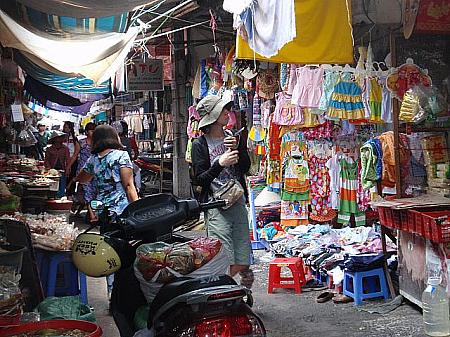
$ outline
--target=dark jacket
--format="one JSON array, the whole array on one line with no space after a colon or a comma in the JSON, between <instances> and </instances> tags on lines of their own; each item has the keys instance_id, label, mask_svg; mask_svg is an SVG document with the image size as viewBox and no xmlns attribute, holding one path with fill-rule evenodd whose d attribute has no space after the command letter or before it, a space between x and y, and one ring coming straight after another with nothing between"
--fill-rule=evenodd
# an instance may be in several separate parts
<instances>
[{"instance_id":1,"label":"dark jacket","mask_svg":"<svg viewBox=\"0 0 450 337\"><path fill-rule=\"evenodd\" d=\"M206 202L211 194L210 186L212 181L219 176L223 168L217 159L211 167L209 156L209 151L207 141L204 136L201 136L195 140L192 145L192 163L194 192L197 198L201 202ZM247 192L246 188L245 175L250 168L251 164L246 145L246 140L244 137L240 137L240 141L238 145L239 156L239 160L236 166L238 174L238 180L244 188L246 196L247 198Z\"/></svg>"}]
</instances>

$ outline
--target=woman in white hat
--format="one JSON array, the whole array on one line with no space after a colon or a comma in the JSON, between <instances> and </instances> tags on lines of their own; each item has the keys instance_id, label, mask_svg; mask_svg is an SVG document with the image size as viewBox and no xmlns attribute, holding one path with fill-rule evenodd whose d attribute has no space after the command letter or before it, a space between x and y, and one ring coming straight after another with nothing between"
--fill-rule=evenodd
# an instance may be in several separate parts
<instances>
[{"instance_id":1,"label":"woman in white hat","mask_svg":"<svg viewBox=\"0 0 450 337\"><path fill-rule=\"evenodd\" d=\"M204 202L210 200L215 191L232 179L237 180L245 188L245 175L250 167L250 159L247 152L246 140L225 135L224 128L228 122L228 115L232 102L221 99L217 96L207 96L198 103L197 110L201 117L199 128L204 135L195 140L192 145L192 156L193 182L199 194L199 201ZM227 209L213 209L205 212L205 219L208 235L220 239L230 256L230 273L233 277L236 273L249 270L251 250L249 236L248 214L245 204L246 200L244 196Z\"/></svg>"}]
</instances>

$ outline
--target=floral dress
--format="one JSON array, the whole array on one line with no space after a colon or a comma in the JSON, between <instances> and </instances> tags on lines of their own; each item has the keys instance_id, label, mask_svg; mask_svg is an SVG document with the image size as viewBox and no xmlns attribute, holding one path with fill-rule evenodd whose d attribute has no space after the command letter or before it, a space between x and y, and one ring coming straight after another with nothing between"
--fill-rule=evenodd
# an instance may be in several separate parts
<instances>
[{"instance_id":1,"label":"floral dress","mask_svg":"<svg viewBox=\"0 0 450 337\"><path fill-rule=\"evenodd\" d=\"M98 200L103 202L104 206L108 209L110 214L120 215L128 204L129 204L126 193L121 182L120 169L125 167L127 168L134 169L130 157L126 151L117 150L113 150L101 157L97 154L90 156L83 169L88 173L94 176L94 181L97 187L97 196Z\"/></svg>"},{"instance_id":2,"label":"floral dress","mask_svg":"<svg viewBox=\"0 0 450 337\"><path fill-rule=\"evenodd\" d=\"M83 199L84 203L88 203L95 199L96 194L97 190L95 181L93 178L89 183L85 184L80 184L81 187L79 193L80 191L79 199ZM91 148L86 139L82 139L78 142L80 142L80 151L78 159L77 175L81 171L91 155Z\"/></svg>"},{"instance_id":3,"label":"floral dress","mask_svg":"<svg viewBox=\"0 0 450 337\"><path fill-rule=\"evenodd\" d=\"M322 158L313 155L309 158L310 182L310 194L311 210L310 217L311 219L319 222L332 220L336 216L336 212L331 207L330 176L326 164L329 158L328 157Z\"/></svg>"}]
</instances>

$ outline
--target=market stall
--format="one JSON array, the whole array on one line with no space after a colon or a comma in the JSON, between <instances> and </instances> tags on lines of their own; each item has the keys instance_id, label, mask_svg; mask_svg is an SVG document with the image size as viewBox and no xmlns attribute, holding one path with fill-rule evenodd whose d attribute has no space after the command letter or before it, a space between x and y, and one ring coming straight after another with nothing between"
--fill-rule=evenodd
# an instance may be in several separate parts
<instances>
[{"instance_id":1,"label":"market stall","mask_svg":"<svg viewBox=\"0 0 450 337\"><path fill-rule=\"evenodd\" d=\"M262 31L258 33L258 20L251 24L245 20L245 15L236 13L239 24L236 51L223 47L214 60L207 59L200 62L193 85L193 96L200 99L210 93L235 101L228 128L239 130L243 125L248 127L248 148L252 156L252 166L248 182L251 228L254 249L269 248L277 255L276 245L280 242L289 247L303 237L294 231L320 231L321 226L341 227L355 234L363 229L373 227L377 240L373 247L370 240L363 240L363 245L371 247L366 251L387 253L387 243L396 252L396 233L385 239L386 226L379 226L378 201L398 197L414 197L426 194L431 199L435 195L448 196L448 148L446 136L438 133L418 133L447 131L449 123L448 80L444 52L437 48L435 53L441 56L427 62L427 57L406 45L398 50L393 46L386 48L386 42L393 32L375 38L374 25L361 38L361 44L353 57L359 60L353 67L343 61L305 58L301 52L309 47L296 37L277 52L269 53L271 46L266 45ZM189 110L187 134L191 140L202 134L198 128L199 117L194 104ZM305 3L301 11L298 5L294 20L311 8ZM389 276L386 275L392 297L396 293ZM256 32L251 38L244 34L253 28ZM297 26L297 37L303 33L300 22ZM349 242L336 240L346 248ZM445 47L445 43L433 42L438 47ZM291 64L295 48L296 64ZM232 61L235 52L239 60ZM299 250L294 255L304 255ZM272 192L276 197L267 197ZM187 160L190 155L188 144Z\"/></svg>"}]
</instances>

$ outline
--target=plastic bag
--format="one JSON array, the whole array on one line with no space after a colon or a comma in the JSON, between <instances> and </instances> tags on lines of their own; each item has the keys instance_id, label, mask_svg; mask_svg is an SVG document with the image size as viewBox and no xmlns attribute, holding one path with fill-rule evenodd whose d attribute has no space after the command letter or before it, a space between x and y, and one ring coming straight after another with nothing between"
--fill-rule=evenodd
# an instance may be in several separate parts
<instances>
[{"instance_id":1,"label":"plastic bag","mask_svg":"<svg viewBox=\"0 0 450 337\"><path fill-rule=\"evenodd\" d=\"M196 268L198 268L210 261L220 250L222 244L219 239L201 237L189 242L189 246L194 250L195 259L194 261Z\"/></svg>"},{"instance_id":2,"label":"plastic bag","mask_svg":"<svg viewBox=\"0 0 450 337\"><path fill-rule=\"evenodd\" d=\"M83 320L85 321L96 322L96 318L93 309L87 305L81 302L79 296L67 296L65 297L49 297L43 300L36 308L40 315L41 320L64 319Z\"/></svg>"},{"instance_id":3,"label":"plastic bag","mask_svg":"<svg viewBox=\"0 0 450 337\"><path fill-rule=\"evenodd\" d=\"M171 250L167 256L167 263L170 267L170 268L183 275L188 274L195 270L194 261L194 250L188 245L184 244L182 245L177 245Z\"/></svg>"},{"instance_id":4,"label":"plastic bag","mask_svg":"<svg viewBox=\"0 0 450 337\"><path fill-rule=\"evenodd\" d=\"M404 95L402 103L400 108L399 119L406 122L413 122L417 117L418 116L420 107L419 102L419 97L417 93L411 87Z\"/></svg>"},{"instance_id":5,"label":"plastic bag","mask_svg":"<svg viewBox=\"0 0 450 337\"><path fill-rule=\"evenodd\" d=\"M144 328L144 329L139 330L135 333L133 337L154 337L155 335L154 329L153 328L149 329L148 328Z\"/></svg>"},{"instance_id":6,"label":"plastic bag","mask_svg":"<svg viewBox=\"0 0 450 337\"><path fill-rule=\"evenodd\" d=\"M161 273L171 273L173 278L185 276L194 278L217 275L227 274L229 270L229 257L225 249L221 247L220 251L208 262L201 267L186 275L182 275L169 267L166 267L158 271L151 280L147 280L140 271L135 262L134 268L135 276L139 280L141 289L148 303L152 302L156 295L164 284L157 281Z\"/></svg>"},{"instance_id":7,"label":"plastic bag","mask_svg":"<svg viewBox=\"0 0 450 337\"><path fill-rule=\"evenodd\" d=\"M426 87L422 85L411 87L404 95L399 114L399 119L407 122L418 123L425 121L432 122L436 121L442 114L447 112L447 102L437 88L433 86L429 87Z\"/></svg>"},{"instance_id":8,"label":"plastic bag","mask_svg":"<svg viewBox=\"0 0 450 337\"><path fill-rule=\"evenodd\" d=\"M168 266L167 261L167 256L170 251L171 246L165 243L161 242L155 242L157 243L146 244L139 246L136 251L136 255L135 268L137 268L146 280L151 280L155 275L158 271Z\"/></svg>"},{"instance_id":9,"label":"plastic bag","mask_svg":"<svg viewBox=\"0 0 450 337\"><path fill-rule=\"evenodd\" d=\"M25 129L20 132L17 138L17 141L18 145L25 147L31 146L37 143L37 140L32 131L28 129Z\"/></svg>"}]
</instances>

